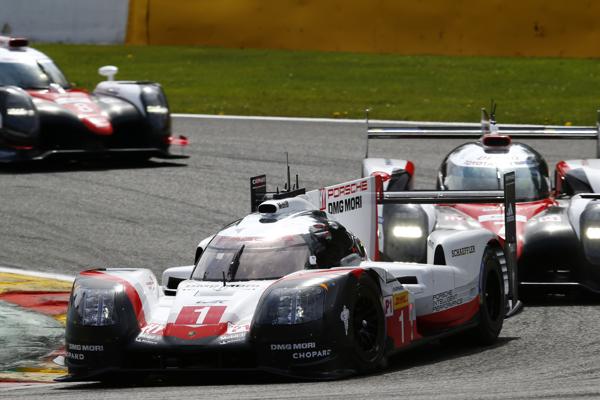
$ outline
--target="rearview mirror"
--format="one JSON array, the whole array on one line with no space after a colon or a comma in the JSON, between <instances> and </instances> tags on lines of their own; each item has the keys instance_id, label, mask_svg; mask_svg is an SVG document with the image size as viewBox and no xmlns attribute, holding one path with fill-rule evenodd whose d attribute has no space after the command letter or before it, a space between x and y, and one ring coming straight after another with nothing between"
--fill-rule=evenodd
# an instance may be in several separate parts
<instances>
[{"instance_id":1,"label":"rearview mirror","mask_svg":"<svg viewBox=\"0 0 600 400\"><path fill-rule=\"evenodd\" d=\"M114 80L114 76L118 73L118 67L110 65L106 65L108 66L103 66L98 69L98 73L102 76L106 77L108 81L112 81Z\"/></svg>"}]
</instances>

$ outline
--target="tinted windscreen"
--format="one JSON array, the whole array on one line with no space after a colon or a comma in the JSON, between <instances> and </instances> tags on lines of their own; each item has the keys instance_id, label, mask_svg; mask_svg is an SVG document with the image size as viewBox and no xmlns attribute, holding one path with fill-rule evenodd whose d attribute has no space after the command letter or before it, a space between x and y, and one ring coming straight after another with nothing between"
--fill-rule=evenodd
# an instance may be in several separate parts
<instances>
[{"instance_id":1,"label":"tinted windscreen","mask_svg":"<svg viewBox=\"0 0 600 400\"><path fill-rule=\"evenodd\" d=\"M311 252L309 247L300 236L293 238L280 238L273 240L245 240L238 238L216 236L211 242L202 255L194 271L192 279L220 281L224 278L228 281L262 279L276 279L293 272L305 269L308 263Z\"/></svg>"},{"instance_id":2,"label":"tinted windscreen","mask_svg":"<svg viewBox=\"0 0 600 400\"><path fill-rule=\"evenodd\" d=\"M496 190L503 189L503 181L502 177L505 172L515 171L516 181L516 201L530 201L537 200L548 197L549 193L548 183L545 177L536 166L532 166L525 168L515 168L503 170L498 168L463 166L448 163L444 180L444 185L447 190Z\"/></svg>"},{"instance_id":3,"label":"tinted windscreen","mask_svg":"<svg viewBox=\"0 0 600 400\"><path fill-rule=\"evenodd\" d=\"M66 89L68 86L67 82L60 70L48 59L37 64L13 63L0 63L0 85L11 85L20 87L24 89L40 89L47 88L52 83L56 83Z\"/></svg>"}]
</instances>

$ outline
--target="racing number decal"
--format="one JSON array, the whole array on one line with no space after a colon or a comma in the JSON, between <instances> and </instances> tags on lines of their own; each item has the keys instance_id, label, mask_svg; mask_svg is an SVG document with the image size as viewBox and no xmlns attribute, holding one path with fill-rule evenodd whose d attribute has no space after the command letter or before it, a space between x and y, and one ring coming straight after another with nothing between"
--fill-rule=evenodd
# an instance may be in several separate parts
<instances>
[{"instance_id":1,"label":"racing number decal","mask_svg":"<svg viewBox=\"0 0 600 400\"><path fill-rule=\"evenodd\" d=\"M215 325L219 323L221 318L227 306L184 306L180 311L175 322L176 325Z\"/></svg>"},{"instance_id":2,"label":"racing number decal","mask_svg":"<svg viewBox=\"0 0 600 400\"><path fill-rule=\"evenodd\" d=\"M387 330L388 336L392 337L396 348L399 348L407 345L411 343L413 339L413 322L411 318L411 307L413 305L409 303L409 298L407 290L399 293L394 293L394 295L384 298L384 308L385 314L388 319Z\"/></svg>"},{"instance_id":3,"label":"racing number decal","mask_svg":"<svg viewBox=\"0 0 600 400\"><path fill-rule=\"evenodd\" d=\"M93 113L95 110L89 104L83 103L73 103L73 106L78 109L79 112L84 113Z\"/></svg>"}]
</instances>

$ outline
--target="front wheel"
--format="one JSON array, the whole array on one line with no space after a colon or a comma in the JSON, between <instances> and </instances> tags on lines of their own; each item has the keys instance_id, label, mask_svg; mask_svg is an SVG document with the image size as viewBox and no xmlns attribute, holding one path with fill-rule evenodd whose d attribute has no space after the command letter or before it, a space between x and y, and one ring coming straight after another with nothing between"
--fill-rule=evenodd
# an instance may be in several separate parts
<instances>
[{"instance_id":1,"label":"front wheel","mask_svg":"<svg viewBox=\"0 0 600 400\"><path fill-rule=\"evenodd\" d=\"M504 288L504 281L500 262L493 248L487 246L482 259L482 267L480 299L479 322L478 326L471 332L475 339L482 345L490 345L495 342L502 328L506 310L506 302Z\"/></svg>"},{"instance_id":2,"label":"front wheel","mask_svg":"<svg viewBox=\"0 0 600 400\"><path fill-rule=\"evenodd\" d=\"M350 324L350 337L352 344L352 359L355 365L356 370L363 373L371 371L385 364L385 323L383 310L377 286L365 273L359 280L356 287L354 299L351 308L347 311Z\"/></svg>"}]
</instances>

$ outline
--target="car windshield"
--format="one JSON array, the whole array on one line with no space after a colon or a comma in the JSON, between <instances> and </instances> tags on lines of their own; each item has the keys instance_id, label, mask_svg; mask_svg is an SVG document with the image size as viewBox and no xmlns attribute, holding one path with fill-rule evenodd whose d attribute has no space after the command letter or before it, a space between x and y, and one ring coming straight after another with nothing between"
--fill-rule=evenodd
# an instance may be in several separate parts
<instances>
[{"instance_id":1,"label":"car windshield","mask_svg":"<svg viewBox=\"0 0 600 400\"><path fill-rule=\"evenodd\" d=\"M68 88L69 86L67 81L62 73L51 60L43 60L38 63L22 63L4 62L0 63L0 85L11 85L20 87L24 89L43 89L48 88L51 83L55 83L64 88Z\"/></svg>"},{"instance_id":2,"label":"car windshield","mask_svg":"<svg viewBox=\"0 0 600 400\"><path fill-rule=\"evenodd\" d=\"M193 274L193 279L215 281L225 280L230 281L270 279L277 279L290 273L304 269L308 266L312 252L303 235L299 235L274 238L243 238L217 235L206 248L199 260Z\"/></svg>"},{"instance_id":3,"label":"car windshield","mask_svg":"<svg viewBox=\"0 0 600 400\"><path fill-rule=\"evenodd\" d=\"M444 183L447 190L468 190L472 191L483 190L496 190L503 189L503 174L511 171L515 171L516 201L532 201L542 199L548 197L549 193L548 182L546 178L534 164L526 167L517 167L503 169L477 166L465 166L448 163Z\"/></svg>"}]
</instances>

